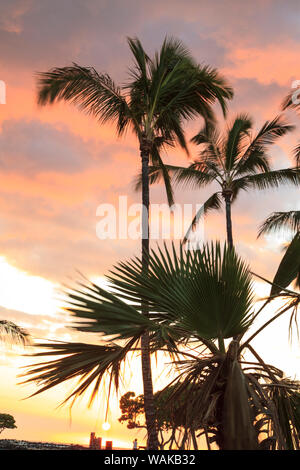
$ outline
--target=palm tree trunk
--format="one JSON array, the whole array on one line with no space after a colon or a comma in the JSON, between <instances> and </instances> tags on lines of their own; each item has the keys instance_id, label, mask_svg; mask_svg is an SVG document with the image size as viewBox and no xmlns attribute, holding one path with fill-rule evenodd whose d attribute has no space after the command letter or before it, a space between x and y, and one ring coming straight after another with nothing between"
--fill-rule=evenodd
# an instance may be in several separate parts
<instances>
[{"instance_id":1,"label":"palm tree trunk","mask_svg":"<svg viewBox=\"0 0 300 470\"><path fill-rule=\"evenodd\" d=\"M226 193L224 196L226 208L226 221L227 239L228 247L233 248L233 240L232 229L231 210L231 193Z\"/></svg>"},{"instance_id":2,"label":"palm tree trunk","mask_svg":"<svg viewBox=\"0 0 300 470\"><path fill-rule=\"evenodd\" d=\"M144 401L145 415L148 437L147 448L153 450L157 450L159 445L158 440L158 435L156 423L152 378L151 367L149 333L142 334L141 343L142 371L144 392ZM142 213L142 268L145 273L147 273L149 268L149 179L148 174L149 160L149 156L151 148L151 144L146 139L142 139L140 143L140 151L142 162L142 202L143 206ZM148 315L148 308L146 303L142 301L142 312L144 315Z\"/></svg>"}]
</instances>

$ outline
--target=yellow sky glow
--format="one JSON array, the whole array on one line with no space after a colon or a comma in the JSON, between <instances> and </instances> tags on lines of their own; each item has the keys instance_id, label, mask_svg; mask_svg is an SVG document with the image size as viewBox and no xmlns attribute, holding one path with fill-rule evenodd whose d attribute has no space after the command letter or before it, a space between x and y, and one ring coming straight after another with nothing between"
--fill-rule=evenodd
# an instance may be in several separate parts
<instances>
[{"instance_id":1,"label":"yellow sky glow","mask_svg":"<svg viewBox=\"0 0 300 470\"><path fill-rule=\"evenodd\" d=\"M56 298L56 288L58 287L51 282L41 277L31 275L11 265L4 257L0 257L0 282L1 286L0 295L0 305L6 308L34 315L47 315L52 316L56 314L60 304Z\"/></svg>"},{"instance_id":2,"label":"yellow sky glow","mask_svg":"<svg viewBox=\"0 0 300 470\"><path fill-rule=\"evenodd\" d=\"M130 447L133 438L138 437L140 444L145 436L142 431L128 431L125 425L121 425L118 421L120 414L118 403L119 398L115 394L111 396L108 416L106 418L107 385L103 386L102 392L91 409L87 409L88 397L84 397L73 407L71 415L67 407L56 409L58 405L70 391L75 382L63 384L36 397L24 401L25 397L36 391L35 385L15 386L21 380L16 378L22 371L21 367L34 361L19 354L21 350L7 349L2 344L2 356L0 356L0 374L7 379L0 384L0 401L3 412L13 413L18 423L18 430L6 432L6 438L13 437L34 440L87 444L90 432L94 431L105 440L112 440L117 447ZM57 286L43 278L29 275L13 266L6 259L0 258L0 282L5 287L0 294L0 306L22 312L29 313L34 316L41 313L50 319L46 336L57 339L74 339L62 332L57 336L56 330L62 326L57 315L61 306L57 299ZM264 334L255 340L255 346L265 360L285 370L287 374L293 377L299 376L298 371L299 351L297 342L288 343L288 318L287 316L266 330ZM120 393L133 389L137 394L142 393L140 359L136 353L128 360L123 384ZM161 356L158 360L152 359L156 389L160 389L170 381L168 362L169 358ZM268 294L269 286L254 280L255 291L259 299ZM263 323L280 305L271 305L256 323L255 329ZM107 287L107 281L102 276L92 279L103 287Z\"/></svg>"}]
</instances>

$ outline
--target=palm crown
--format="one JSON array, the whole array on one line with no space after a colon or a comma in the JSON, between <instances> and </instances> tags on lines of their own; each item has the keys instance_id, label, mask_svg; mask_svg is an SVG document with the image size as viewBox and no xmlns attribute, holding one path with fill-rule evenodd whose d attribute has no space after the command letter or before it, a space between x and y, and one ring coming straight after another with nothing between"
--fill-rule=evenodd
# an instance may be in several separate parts
<instances>
[{"instance_id":1,"label":"palm crown","mask_svg":"<svg viewBox=\"0 0 300 470\"><path fill-rule=\"evenodd\" d=\"M209 197L195 217L185 239L186 241L190 232L201 216L214 209L219 210L222 205L222 198L225 202L226 206L227 233L228 243L232 246L231 204L235 201L240 191L247 191L251 189L260 189L273 188L285 183L300 185L300 173L299 168L289 168L277 170L271 170L268 149L279 137L291 131L293 127L284 121L282 117L278 116L274 119L265 123L257 134L253 136L253 121L246 115L238 115L227 129L223 135L214 127L208 127L199 132L191 141L201 146L200 155L189 167L166 166L167 171L172 174L176 183L182 183L196 187L204 187L213 182L217 182L221 189ZM151 184L163 176L159 167L152 167L149 172Z\"/></svg>"},{"instance_id":2,"label":"palm crown","mask_svg":"<svg viewBox=\"0 0 300 470\"><path fill-rule=\"evenodd\" d=\"M101 122L113 121L116 125L118 134L121 135L130 127L140 141L144 138L151 141L153 145L162 140L166 144L171 144L176 140L182 147L187 148L182 127L184 120L200 115L204 117L207 122L214 122L214 115L211 106L215 101L219 102L225 114L226 109L226 100L231 98L233 94L232 90L221 75L216 70L206 66L199 66L181 42L173 38L166 38L160 50L153 59L148 56L137 38L133 39L129 38L128 42L134 59L134 65L129 70L129 78L127 83L121 87L117 85L107 73L99 73L93 68L82 67L76 64L72 66L53 69L49 72L39 74L38 102L43 105L60 100L69 101L88 113L93 115Z\"/></svg>"}]
</instances>

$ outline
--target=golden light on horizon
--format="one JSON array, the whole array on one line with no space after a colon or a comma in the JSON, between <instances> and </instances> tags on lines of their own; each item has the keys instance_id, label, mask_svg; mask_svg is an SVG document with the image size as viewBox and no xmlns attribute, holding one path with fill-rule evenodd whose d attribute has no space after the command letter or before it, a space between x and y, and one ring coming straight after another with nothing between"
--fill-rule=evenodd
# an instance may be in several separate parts
<instances>
[{"instance_id":1,"label":"golden light on horizon","mask_svg":"<svg viewBox=\"0 0 300 470\"><path fill-rule=\"evenodd\" d=\"M36 391L35 385L25 386L21 388L14 386L17 382L16 376L20 373L20 366L27 364L29 360L12 351L5 349L1 364L0 356L1 374L7 378L0 390L4 396L2 402L3 410L9 413L12 409L12 399L14 404L14 413L20 428L14 432L14 437L22 438L26 435L33 440L40 438L46 441L87 444L90 429L98 429L98 422L103 432L102 437L113 441L116 447L128 448L136 434L129 433L126 427L118 422L119 414L119 397L114 394L110 398L110 415L105 414L105 410L96 403L92 409L83 413L88 401L88 394L81 402L77 404L73 411L72 428L69 428L69 410L65 409L53 414L57 403L61 402L72 388L71 384L67 383L56 389L50 390L26 403L26 410L24 411L22 399ZM63 331L57 336L56 329L61 327L61 323L57 322L56 312L60 305L55 303L56 291L56 286L46 278L34 276L11 265L7 259L0 257L0 279L5 288L0 294L0 305L32 314L32 327L34 327L39 312L47 310L46 328L43 332L47 338L55 333L56 337L62 339ZM284 370L288 376L293 377L297 374L299 359L299 354L296 340L292 345L288 343L288 332L289 314L266 329L263 335L258 336L255 340L255 347L267 362L275 365ZM138 353L134 353L126 363L124 370L123 384L120 395L131 389L137 395L142 393L141 373L136 373L140 367L140 358ZM170 361L169 357L161 356L161 360L153 363L153 375L157 390L162 388L172 379L172 373L168 365ZM281 306L280 301L274 301L257 320L252 328L252 332L275 313ZM269 285L254 279L254 287L256 298L261 300L257 303L256 310L269 292ZM36 427L44 427L46 422L51 424L43 431L42 437L37 435L35 429L30 427L32 422L36 422ZM105 289L109 284L103 276L91 279ZM108 390L103 382L101 403L106 402ZM25 317L25 325L31 331L30 318ZM19 296L14 296L13 292L20 292ZM72 337L63 339L72 340ZM9 395L7 393L9 382Z\"/></svg>"}]
</instances>

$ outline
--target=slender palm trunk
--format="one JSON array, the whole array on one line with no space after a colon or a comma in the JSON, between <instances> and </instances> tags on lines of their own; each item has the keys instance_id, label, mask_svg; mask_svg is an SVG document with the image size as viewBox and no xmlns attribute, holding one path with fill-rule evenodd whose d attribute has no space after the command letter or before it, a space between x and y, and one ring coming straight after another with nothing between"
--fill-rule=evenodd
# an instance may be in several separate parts
<instances>
[{"instance_id":1,"label":"slender palm trunk","mask_svg":"<svg viewBox=\"0 0 300 470\"><path fill-rule=\"evenodd\" d=\"M231 210L231 205L232 195L231 191L228 191L223 193L224 201L225 199L226 213L226 220L227 240L228 245L232 250L234 246L233 243L232 225ZM239 339L236 335L233 339L237 340Z\"/></svg>"},{"instance_id":2,"label":"slender palm trunk","mask_svg":"<svg viewBox=\"0 0 300 470\"><path fill-rule=\"evenodd\" d=\"M144 399L145 415L148 437L147 448L153 450L158 449L158 435L156 423L152 378L150 354L149 333L142 334L141 342L142 370L144 393ZM149 268L149 179L148 175L149 157L151 146L147 140L142 140L140 144L140 151L142 162L142 202L143 206L142 217L142 270L147 273ZM144 315L148 314L147 304L142 301L142 311Z\"/></svg>"},{"instance_id":3,"label":"slender palm trunk","mask_svg":"<svg viewBox=\"0 0 300 470\"><path fill-rule=\"evenodd\" d=\"M233 241L232 228L231 209L231 192L230 194L229 192L224 194L225 203L226 209L226 221L227 239L228 247L233 248Z\"/></svg>"}]
</instances>

